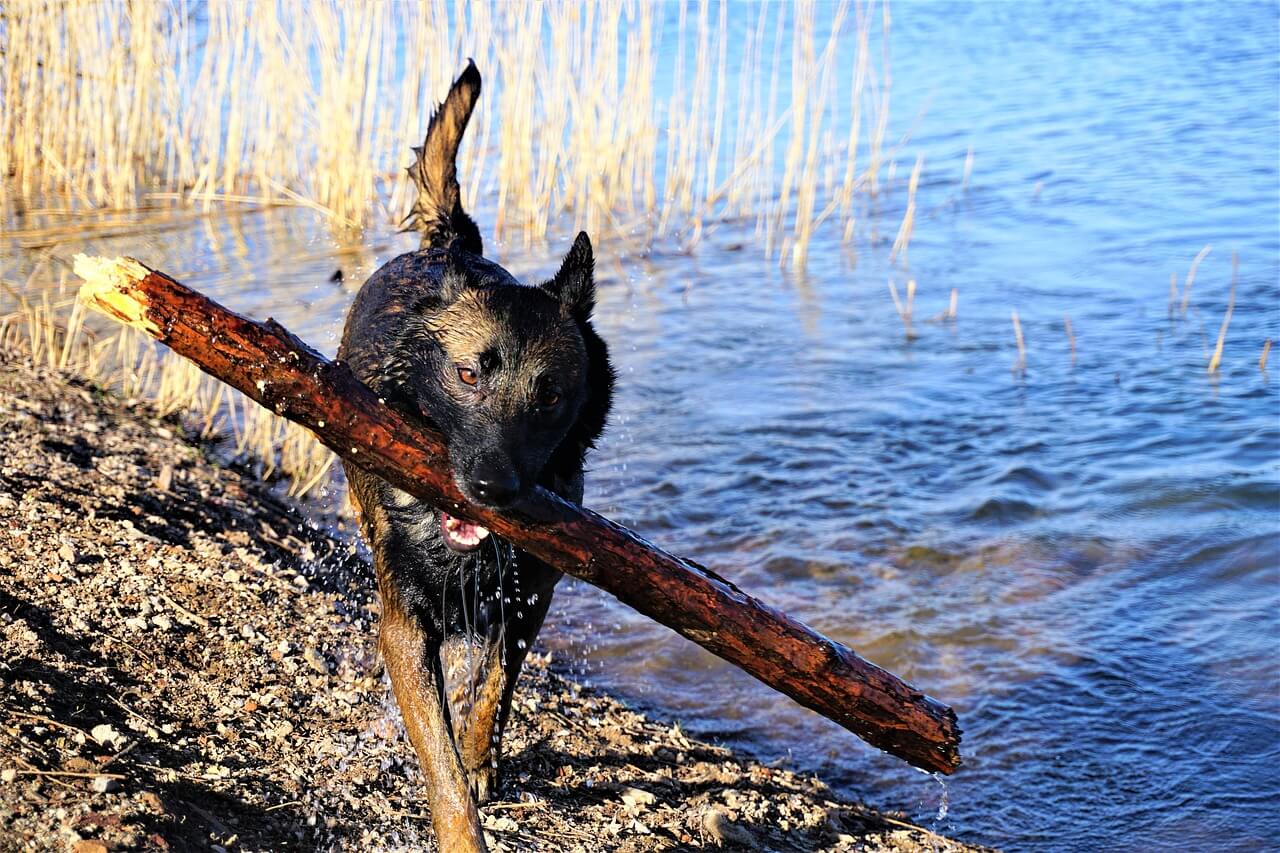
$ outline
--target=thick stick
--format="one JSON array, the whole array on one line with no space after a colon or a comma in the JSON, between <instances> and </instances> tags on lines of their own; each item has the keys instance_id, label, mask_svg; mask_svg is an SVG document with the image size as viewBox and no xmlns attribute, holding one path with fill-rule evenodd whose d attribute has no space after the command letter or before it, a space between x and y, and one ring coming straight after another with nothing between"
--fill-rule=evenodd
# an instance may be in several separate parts
<instances>
[{"instance_id":1,"label":"thick stick","mask_svg":"<svg viewBox=\"0 0 1280 853\"><path fill-rule=\"evenodd\" d=\"M262 324L241 317L164 275L131 259L76 258L75 271L86 280L79 297L90 306L147 333L278 414L306 426L338 455L448 513L477 522L551 565L595 585L880 748L923 769L950 774L958 768L960 733L954 711L840 645L750 596L710 570L662 551L619 525L541 489L516 508L497 512L469 504L454 484L443 439L430 425L387 407L342 364L329 361L271 319Z\"/></svg>"}]
</instances>

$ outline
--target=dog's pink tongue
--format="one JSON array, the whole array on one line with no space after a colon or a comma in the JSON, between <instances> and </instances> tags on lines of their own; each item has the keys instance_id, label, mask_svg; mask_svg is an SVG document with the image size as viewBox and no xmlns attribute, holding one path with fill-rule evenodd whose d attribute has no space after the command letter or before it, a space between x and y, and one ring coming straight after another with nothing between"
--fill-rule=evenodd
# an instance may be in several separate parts
<instances>
[{"instance_id":1,"label":"dog's pink tongue","mask_svg":"<svg viewBox=\"0 0 1280 853\"><path fill-rule=\"evenodd\" d=\"M445 535L458 544L466 546L478 545L481 541L489 535L488 529L482 526L467 522L441 511L441 527Z\"/></svg>"}]
</instances>

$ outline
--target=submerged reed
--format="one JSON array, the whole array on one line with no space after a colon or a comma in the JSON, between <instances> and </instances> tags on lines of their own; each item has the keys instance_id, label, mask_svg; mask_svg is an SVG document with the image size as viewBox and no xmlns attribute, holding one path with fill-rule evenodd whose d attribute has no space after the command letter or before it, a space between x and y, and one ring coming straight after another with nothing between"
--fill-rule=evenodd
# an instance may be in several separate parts
<instances>
[{"instance_id":1,"label":"submerged reed","mask_svg":"<svg viewBox=\"0 0 1280 853\"><path fill-rule=\"evenodd\" d=\"M1227 307L1213 354L1208 364L1207 371L1211 375L1216 373L1221 363L1224 347L1226 334L1234 311L1238 274L1238 252L1232 251L1232 276Z\"/></svg>"},{"instance_id":2,"label":"submerged reed","mask_svg":"<svg viewBox=\"0 0 1280 853\"><path fill-rule=\"evenodd\" d=\"M1180 310L1181 315L1185 316L1188 309L1192 287L1199 264L1208 256L1212 249L1212 245L1206 245L1194 258L1189 268L1183 289Z\"/></svg>"},{"instance_id":3,"label":"submerged reed","mask_svg":"<svg viewBox=\"0 0 1280 853\"><path fill-rule=\"evenodd\" d=\"M912 326L914 299L917 286L916 282L913 278L907 282L905 304L900 298L895 284L891 278L887 284L897 312L903 324L906 337L910 340L916 336Z\"/></svg>"},{"instance_id":4,"label":"submerged reed","mask_svg":"<svg viewBox=\"0 0 1280 853\"><path fill-rule=\"evenodd\" d=\"M1018 358L1013 366L1012 370L1017 373L1021 373L1025 372L1027 364L1025 343L1022 328L1017 310L1012 310L1011 316L1018 352Z\"/></svg>"}]
</instances>

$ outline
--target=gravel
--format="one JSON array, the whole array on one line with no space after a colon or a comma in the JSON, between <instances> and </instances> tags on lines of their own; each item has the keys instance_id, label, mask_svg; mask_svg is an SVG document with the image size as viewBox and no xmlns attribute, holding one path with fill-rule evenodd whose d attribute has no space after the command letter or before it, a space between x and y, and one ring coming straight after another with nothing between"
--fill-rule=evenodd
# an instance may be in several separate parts
<instances>
[{"instance_id":1,"label":"gravel","mask_svg":"<svg viewBox=\"0 0 1280 853\"><path fill-rule=\"evenodd\" d=\"M378 610L369 568L350 544L309 526L298 512L248 475L219 465L176 422L65 377L35 370L14 356L0 353L0 850L434 850L420 774L374 648ZM836 796L822 783L684 736L678 725L655 720L563 675L547 654L534 652L517 692L500 799L481 809L493 850L618 851L737 848L780 850L975 850Z\"/></svg>"}]
</instances>

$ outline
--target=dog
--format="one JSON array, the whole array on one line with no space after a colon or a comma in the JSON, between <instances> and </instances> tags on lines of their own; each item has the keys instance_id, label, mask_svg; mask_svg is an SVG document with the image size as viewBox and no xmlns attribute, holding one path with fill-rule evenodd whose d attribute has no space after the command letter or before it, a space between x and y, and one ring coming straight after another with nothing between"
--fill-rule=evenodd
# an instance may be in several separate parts
<instances>
[{"instance_id":1,"label":"dog","mask_svg":"<svg viewBox=\"0 0 1280 853\"><path fill-rule=\"evenodd\" d=\"M595 295L593 250L587 234L580 233L553 278L536 286L521 284L501 266L484 258L480 231L461 204L455 156L482 87L479 71L469 63L433 116L409 173L418 194L405 226L421 233L421 248L387 262L365 282L349 310L338 357L389 405L431 421L445 436L456 485L471 502L497 509L514 505L540 485L575 503L583 499L584 458L605 428L615 381L606 345L591 324ZM349 464L346 473L364 537L373 555L382 609L379 646L409 736L426 778L433 826L443 851L486 849L476 806L495 793L501 740L519 671L546 615L560 573L471 522L432 507Z\"/></svg>"}]
</instances>

